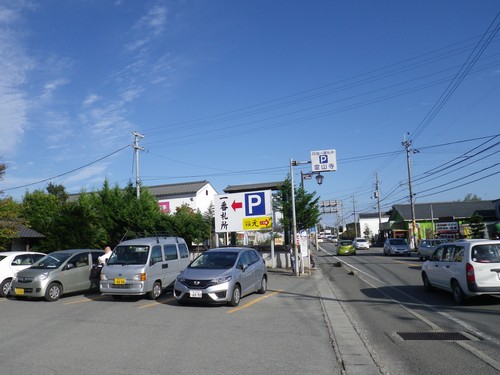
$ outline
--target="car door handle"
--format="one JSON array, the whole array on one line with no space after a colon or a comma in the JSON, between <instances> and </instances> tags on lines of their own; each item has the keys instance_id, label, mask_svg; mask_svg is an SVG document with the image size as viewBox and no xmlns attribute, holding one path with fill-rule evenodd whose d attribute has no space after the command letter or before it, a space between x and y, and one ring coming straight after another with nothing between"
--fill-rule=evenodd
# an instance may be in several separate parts
<instances>
[{"instance_id":1,"label":"car door handle","mask_svg":"<svg viewBox=\"0 0 500 375\"><path fill-rule=\"evenodd\" d=\"M168 263L166 264L162 264L162 269L168 268Z\"/></svg>"}]
</instances>

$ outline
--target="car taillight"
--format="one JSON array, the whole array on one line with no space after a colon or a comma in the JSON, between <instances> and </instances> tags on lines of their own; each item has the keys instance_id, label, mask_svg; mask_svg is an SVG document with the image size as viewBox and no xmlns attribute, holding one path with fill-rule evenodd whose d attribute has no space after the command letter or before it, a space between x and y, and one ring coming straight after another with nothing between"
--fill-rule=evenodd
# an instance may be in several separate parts
<instances>
[{"instance_id":1,"label":"car taillight","mask_svg":"<svg viewBox=\"0 0 500 375\"><path fill-rule=\"evenodd\" d=\"M467 263L466 266L466 279L468 283L475 283L475 275L473 266L469 263Z\"/></svg>"}]
</instances>

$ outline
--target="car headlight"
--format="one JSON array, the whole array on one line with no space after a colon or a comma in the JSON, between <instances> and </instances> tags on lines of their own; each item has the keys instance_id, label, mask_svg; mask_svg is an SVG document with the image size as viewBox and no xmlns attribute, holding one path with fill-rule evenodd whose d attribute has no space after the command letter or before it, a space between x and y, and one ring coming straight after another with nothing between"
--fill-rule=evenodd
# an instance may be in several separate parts
<instances>
[{"instance_id":1,"label":"car headlight","mask_svg":"<svg viewBox=\"0 0 500 375\"><path fill-rule=\"evenodd\" d=\"M229 275L221 277L212 279L212 282L218 284L222 284L228 282L232 280L232 276L230 275Z\"/></svg>"},{"instance_id":2,"label":"car headlight","mask_svg":"<svg viewBox=\"0 0 500 375\"><path fill-rule=\"evenodd\" d=\"M47 279L49 275L49 272L46 272L42 273L36 276L33 281L43 281Z\"/></svg>"},{"instance_id":3,"label":"car headlight","mask_svg":"<svg viewBox=\"0 0 500 375\"><path fill-rule=\"evenodd\" d=\"M179 275L178 275L176 279L177 281L178 282L182 284L183 284L187 281L186 280L183 276Z\"/></svg>"}]
</instances>

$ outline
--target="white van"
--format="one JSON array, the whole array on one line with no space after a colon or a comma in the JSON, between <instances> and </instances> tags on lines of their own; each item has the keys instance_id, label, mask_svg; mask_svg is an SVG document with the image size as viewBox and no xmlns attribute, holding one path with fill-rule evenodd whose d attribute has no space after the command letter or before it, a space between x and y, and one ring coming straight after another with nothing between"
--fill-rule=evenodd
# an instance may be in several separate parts
<instances>
[{"instance_id":1,"label":"white van","mask_svg":"<svg viewBox=\"0 0 500 375\"><path fill-rule=\"evenodd\" d=\"M172 285L179 273L185 269L189 263L189 252L188 247L183 239L178 237L151 237L124 241L116 246L106 265L102 268L100 278L100 292L104 295L111 295L115 298L126 296L148 295L152 299L157 299L166 288Z\"/></svg>"}]
</instances>

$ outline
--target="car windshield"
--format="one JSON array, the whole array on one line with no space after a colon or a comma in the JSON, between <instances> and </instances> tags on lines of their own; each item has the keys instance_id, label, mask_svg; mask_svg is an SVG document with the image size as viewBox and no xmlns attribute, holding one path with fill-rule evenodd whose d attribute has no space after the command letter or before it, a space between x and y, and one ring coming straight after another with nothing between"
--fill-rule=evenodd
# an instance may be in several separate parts
<instances>
[{"instance_id":1,"label":"car windshield","mask_svg":"<svg viewBox=\"0 0 500 375\"><path fill-rule=\"evenodd\" d=\"M42 269L55 269L60 267L72 254L68 253L52 253L54 254L49 254L40 259L29 268Z\"/></svg>"},{"instance_id":2,"label":"car windshield","mask_svg":"<svg viewBox=\"0 0 500 375\"><path fill-rule=\"evenodd\" d=\"M148 258L149 250L149 246L139 245L122 245L116 247L107 262L107 265L122 265L135 264L142 265L146 264Z\"/></svg>"},{"instance_id":3,"label":"car windshield","mask_svg":"<svg viewBox=\"0 0 500 375\"><path fill-rule=\"evenodd\" d=\"M345 241L340 241L340 245L343 246L347 246L352 245L352 241L348 241L344 240Z\"/></svg>"},{"instance_id":4,"label":"car windshield","mask_svg":"<svg viewBox=\"0 0 500 375\"><path fill-rule=\"evenodd\" d=\"M363 239L359 238L361 239L356 239L356 242L367 242L366 239Z\"/></svg>"},{"instance_id":5,"label":"car windshield","mask_svg":"<svg viewBox=\"0 0 500 375\"><path fill-rule=\"evenodd\" d=\"M391 245L406 245L406 241L403 239L391 239L390 242Z\"/></svg>"},{"instance_id":6,"label":"car windshield","mask_svg":"<svg viewBox=\"0 0 500 375\"><path fill-rule=\"evenodd\" d=\"M232 268L235 264L238 254L237 252L226 252L210 251L202 254L191 263L187 268L194 269L228 269Z\"/></svg>"}]
</instances>

